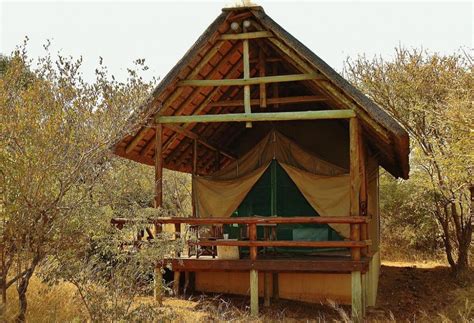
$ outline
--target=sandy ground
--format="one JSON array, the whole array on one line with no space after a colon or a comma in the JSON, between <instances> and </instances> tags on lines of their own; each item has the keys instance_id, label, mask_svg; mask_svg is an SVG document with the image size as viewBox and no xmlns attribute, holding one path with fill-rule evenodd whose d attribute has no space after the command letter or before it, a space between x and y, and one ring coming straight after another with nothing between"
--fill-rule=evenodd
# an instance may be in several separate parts
<instances>
[{"instance_id":1,"label":"sandy ground","mask_svg":"<svg viewBox=\"0 0 474 323\"><path fill-rule=\"evenodd\" d=\"M449 267L435 262L419 262L415 263L386 261L382 264L377 306L368 310L367 321L385 321L389 320L419 322L431 321L448 322L474 322L474 276L473 271L458 281L450 273ZM257 319L253 319L248 316L249 298L227 295L194 295L187 299L166 298L164 305L176 313L175 319L179 321L207 321L211 320L258 321L262 322L271 321L299 322L314 321L346 321L351 309L346 306L312 304L283 300L274 303L268 308L261 307L261 316Z\"/></svg>"}]
</instances>

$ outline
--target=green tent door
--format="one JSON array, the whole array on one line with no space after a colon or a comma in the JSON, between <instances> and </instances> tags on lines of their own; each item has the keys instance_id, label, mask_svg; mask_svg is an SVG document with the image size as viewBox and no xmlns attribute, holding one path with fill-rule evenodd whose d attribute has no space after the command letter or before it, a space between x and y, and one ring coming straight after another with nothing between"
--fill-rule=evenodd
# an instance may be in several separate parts
<instances>
[{"instance_id":1,"label":"green tent door","mask_svg":"<svg viewBox=\"0 0 474 323\"><path fill-rule=\"evenodd\" d=\"M283 217L306 216L319 216L302 194L294 182L276 160L273 160L268 168L249 192L232 216L237 217L260 216L279 216ZM330 227L326 224L280 224L277 228L277 240L328 241L341 240L343 239ZM235 238L239 237L240 227L236 225L224 227L225 232L229 234L230 238ZM316 249L302 248L278 248L278 251L291 252L314 252ZM257 233L258 239L263 239L263 228L258 226Z\"/></svg>"}]
</instances>

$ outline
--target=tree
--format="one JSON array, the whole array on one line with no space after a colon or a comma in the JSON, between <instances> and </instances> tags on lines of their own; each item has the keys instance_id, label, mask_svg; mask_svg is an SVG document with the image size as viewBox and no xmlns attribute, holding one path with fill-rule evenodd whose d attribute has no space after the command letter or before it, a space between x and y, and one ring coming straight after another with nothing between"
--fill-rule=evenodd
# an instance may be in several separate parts
<instances>
[{"instance_id":1,"label":"tree","mask_svg":"<svg viewBox=\"0 0 474 323\"><path fill-rule=\"evenodd\" d=\"M364 56L347 60L345 71L349 79L358 87L400 122L409 133L412 140L411 162L412 166L412 175L420 178L419 185L430 194L426 197L432 207L425 211L435 217L440 227L447 259L454 272L458 273L468 268L470 247L472 236L472 220L469 210L469 188L472 183L474 164L472 133L472 120L474 120L473 98L472 57L466 52L445 56L437 54L432 54L422 50L397 48L393 59L389 61L380 58L368 59Z\"/></svg>"},{"instance_id":2,"label":"tree","mask_svg":"<svg viewBox=\"0 0 474 323\"><path fill-rule=\"evenodd\" d=\"M108 148L123 132L132 108L139 106L150 90L153 82L145 82L139 75L139 69L144 68L143 60L137 61L138 65L129 70L129 78L124 82L119 82L109 75L101 59L94 82L85 82L80 71L82 59L77 60L59 55L54 61L46 45L46 55L38 59L37 66L33 66L33 61L27 56L26 43L6 58L8 64L2 64L0 83L0 178L1 186L0 225L2 260L1 288L4 296L7 288L16 282L20 304L18 320L24 321L27 308L27 292L29 281L38 265L50 255L59 250L68 239L66 225L78 220L77 215L89 198L91 193L103 174L110 169L112 156ZM14 266L16 272L8 274Z\"/></svg>"}]
</instances>

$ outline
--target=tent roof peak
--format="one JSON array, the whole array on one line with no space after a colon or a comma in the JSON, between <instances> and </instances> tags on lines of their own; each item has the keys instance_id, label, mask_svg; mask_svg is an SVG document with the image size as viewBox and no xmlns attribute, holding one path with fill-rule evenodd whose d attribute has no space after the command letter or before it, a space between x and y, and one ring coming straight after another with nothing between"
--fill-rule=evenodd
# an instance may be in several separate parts
<instances>
[{"instance_id":1,"label":"tent roof peak","mask_svg":"<svg viewBox=\"0 0 474 323\"><path fill-rule=\"evenodd\" d=\"M114 152L119 155L142 163L153 164L153 136L155 115L172 115L207 114L239 112L240 107L230 105L243 98L243 92L232 92L232 87L241 87L252 86L256 90L260 85L244 85L246 76L254 79L259 77L260 55L262 51L268 69L277 65L276 73L270 70L270 77L265 76L260 78L267 88L272 89L272 82L278 81L272 75L277 75L279 82L285 81L285 90L293 85L298 96L271 98L273 107L283 105L311 104L311 110L344 109L352 109L361 119L363 128L369 141L378 153L381 165L396 177L408 178L409 168L408 158L409 150L409 140L407 132L400 126L396 120L347 81L326 63L269 17L261 6L246 6L242 7L223 8L221 13L182 58L161 81L145 103L130 117L130 129L136 129L130 135L123 138L115 145ZM183 133L178 135L175 128L169 136L171 140L163 153L172 154L174 159L184 163L189 159L185 156L178 157L177 154L189 154L190 149L184 149L179 142L183 137ZM240 38L228 38L229 34L237 34L231 28L231 22L247 20L253 20L249 31L239 30L248 33ZM241 68L244 57L241 42L250 36L249 43L254 54L246 57L252 67L249 72ZM192 126L184 130L203 134L207 133L206 126ZM258 106L258 98L249 95L252 106ZM217 135L209 140L222 139ZM226 81L220 83L213 80ZM240 85L233 85L234 81ZM223 107L217 103L224 103ZM291 103L297 100L301 102ZM221 143L225 149L225 143Z\"/></svg>"}]
</instances>

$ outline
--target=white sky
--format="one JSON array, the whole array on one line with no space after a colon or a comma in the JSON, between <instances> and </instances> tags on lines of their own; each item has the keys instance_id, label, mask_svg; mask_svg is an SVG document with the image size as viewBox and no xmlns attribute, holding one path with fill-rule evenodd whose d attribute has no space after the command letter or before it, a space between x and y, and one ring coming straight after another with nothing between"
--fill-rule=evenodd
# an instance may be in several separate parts
<instances>
[{"instance_id":1,"label":"white sky","mask_svg":"<svg viewBox=\"0 0 474 323\"><path fill-rule=\"evenodd\" d=\"M155 1L137 2L95 2L77 1L47 2L37 1L29 2L0 0L0 53L8 54L28 35L30 56L35 57L43 53L43 45L48 38L53 42L52 51L65 55L84 56L84 75L90 79L101 55L111 72L120 79L126 75L125 70L136 58L145 58L150 70L146 76L163 77L183 55L212 21L219 15L222 7L231 4L233 0L207 2L189 1L159 2ZM390 59L396 46L419 47L442 53L451 53L462 47L473 47L473 2L336 2L254 1L263 6L269 15L335 69L341 71L346 57L365 53L369 56L380 55Z\"/></svg>"}]
</instances>

